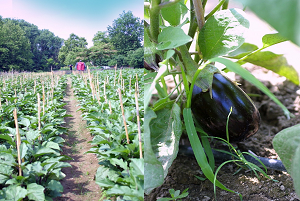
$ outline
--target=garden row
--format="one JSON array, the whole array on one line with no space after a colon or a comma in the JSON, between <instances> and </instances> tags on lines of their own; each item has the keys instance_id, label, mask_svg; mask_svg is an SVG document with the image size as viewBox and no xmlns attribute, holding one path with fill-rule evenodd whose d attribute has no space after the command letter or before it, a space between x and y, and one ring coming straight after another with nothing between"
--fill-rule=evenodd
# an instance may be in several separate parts
<instances>
[{"instance_id":1,"label":"garden row","mask_svg":"<svg viewBox=\"0 0 300 201\"><path fill-rule=\"evenodd\" d=\"M59 180L65 177L64 173L60 170L64 167L70 167L70 163L62 162L71 158L61 155L61 146L65 140L60 136L68 130L62 126L67 111L62 107L65 105L62 101L66 85L65 77L61 77L52 73L32 74L34 73L23 73L21 74L6 74L0 76L0 86L1 90L0 99L0 200L34 200L38 201L49 200L60 195L64 190Z\"/></svg>"},{"instance_id":2,"label":"garden row","mask_svg":"<svg viewBox=\"0 0 300 201\"><path fill-rule=\"evenodd\" d=\"M144 105L143 103L144 97L143 70L126 69L121 71L110 71L89 73L78 75L72 75L72 85L76 96L80 103L80 109L83 113L83 118L87 121L87 125L94 139L90 142L93 146L89 152L96 154L99 160L99 167L95 176L97 184L101 187L103 192L107 199L114 197L118 200L143 200L144 190L144 171L143 148L142 144L143 134Z\"/></svg>"}]
</instances>

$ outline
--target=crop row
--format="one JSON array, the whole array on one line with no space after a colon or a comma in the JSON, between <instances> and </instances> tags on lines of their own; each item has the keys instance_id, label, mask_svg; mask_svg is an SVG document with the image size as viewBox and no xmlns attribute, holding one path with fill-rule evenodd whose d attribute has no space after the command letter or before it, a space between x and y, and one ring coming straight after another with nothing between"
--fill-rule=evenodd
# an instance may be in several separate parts
<instances>
[{"instance_id":1,"label":"crop row","mask_svg":"<svg viewBox=\"0 0 300 201\"><path fill-rule=\"evenodd\" d=\"M143 70L124 70L122 71L107 71L99 73L72 76L72 85L77 98L80 104L84 119L87 120L87 126L93 136L91 143L94 147L88 152L97 154L100 165L95 176L96 182L101 188L107 198L114 197L119 200L143 200L144 190L144 170L143 149L141 139L143 139L143 129L144 109L143 102L144 98Z\"/></svg>"},{"instance_id":2,"label":"crop row","mask_svg":"<svg viewBox=\"0 0 300 201\"><path fill-rule=\"evenodd\" d=\"M24 73L20 74L2 76L0 84L1 91L0 98L0 200L34 200L38 201L49 200L60 195L64 190L59 180L65 177L64 173L60 170L64 167L70 167L69 163L61 162L70 158L61 154L61 147L65 140L60 136L68 130L62 126L67 111L62 107L65 105L62 101L66 85L65 77L56 76L51 73L37 74Z\"/></svg>"}]
</instances>

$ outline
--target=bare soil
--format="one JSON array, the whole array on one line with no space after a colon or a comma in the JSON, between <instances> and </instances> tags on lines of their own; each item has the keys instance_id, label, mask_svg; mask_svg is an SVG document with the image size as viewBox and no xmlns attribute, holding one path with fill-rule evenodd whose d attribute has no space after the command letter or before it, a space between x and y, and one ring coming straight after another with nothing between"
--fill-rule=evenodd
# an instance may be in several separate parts
<instances>
[{"instance_id":1,"label":"bare soil","mask_svg":"<svg viewBox=\"0 0 300 201\"><path fill-rule=\"evenodd\" d=\"M237 143L236 146L242 151L246 151L250 150L259 156L268 158L279 159L278 156L272 146L272 141L275 135L283 129L300 123L300 87L289 82L280 77L276 74L258 67L251 67L250 71L266 85L289 110L295 117L288 120L284 115L282 111L278 106L259 90L239 77L236 77L238 83L241 83L241 86L247 94L248 93L261 95L257 97L251 97L254 101L261 114L261 125L259 131L254 135L245 141ZM234 175L238 168L234 164L224 165L216 178L228 188L242 194L244 201L294 201L299 200L294 190L292 179L288 173L274 170L268 170L268 175L273 179L278 180L278 182L265 178L261 174L260 181L250 170L243 170ZM209 180L201 181L194 176L205 177L203 174L194 157L190 157L178 155L170 168L163 185L153 190L151 194L145 197L145 200L152 201L162 197L171 197L169 193L169 189L173 189L182 191L188 188L189 195L181 200L213 201L215 200L222 201L241 200L236 194L221 190L217 188L216 200L214 194L213 185ZM181 138L181 144L186 144L186 135Z\"/></svg>"},{"instance_id":2,"label":"bare soil","mask_svg":"<svg viewBox=\"0 0 300 201\"><path fill-rule=\"evenodd\" d=\"M88 142L92 140L92 137L86 127L86 122L82 120L81 111L76 111L79 109L78 102L74 96L71 86L71 81L72 80L68 79L66 94L63 102L68 103L64 106L67 111L67 114L72 115L72 117L65 117L65 126L70 129L67 135L63 136L66 141L63 150L63 154L69 156L74 160L67 161L73 166L70 168L65 168L62 170L66 176L61 182L64 188L64 192L63 192L61 197L54 199L56 201L93 201L101 199L101 190L99 186L95 183L94 179L98 166L99 168L98 160L95 155L90 153L86 154L86 152L90 150L91 146Z\"/></svg>"}]
</instances>

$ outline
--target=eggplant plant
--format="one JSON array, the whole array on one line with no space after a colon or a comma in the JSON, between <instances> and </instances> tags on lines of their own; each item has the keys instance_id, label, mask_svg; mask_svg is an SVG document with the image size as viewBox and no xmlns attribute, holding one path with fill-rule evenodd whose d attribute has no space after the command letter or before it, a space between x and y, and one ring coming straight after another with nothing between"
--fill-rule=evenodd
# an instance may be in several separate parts
<instances>
[{"instance_id":1,"label":"eggplant plant","mask_svg":"<svg viewBox=\"0 0 300 201\"><path fill-rule=\"evenodd\" d=\"M145 0L144 5L145 18L144 39L144 56L145 76L145 96L144 100L145 114L145 193L149 194L152 190L162 184L173 161L176 157L179 149L179 141L183 132L187 133L197 161L203 173L215 186L233 193L239 193L228 189L216 179L214 161L207 135L216 136L229 139L227 141L241 140L254 134L258 129L260 116L258 112L250 99L237 85L226 79L221 78L224 72L234 72L251 83L267 95L282 109L287 118L293 116L286 107L258 80L247 70L241 66L246 63L251 63L265 68L285 77L295 84L299 84L299 77L297 71L288 64L284 56L263 49L273 45L289 40L299 45L299 24L292 22L299 14L290 14L286 19L283 13L289 9L295 10L299 3L292 1L285 5L277 0L275 4L270 1L262 3L263 9L259 7L261 3L257 1L243 0L244 5L247 5L272 25L276 22L281 22L279 26L274 26L279 33L265 34L262 39L263 46L261 47L245 42L244 33L249 29L249 22L244 11L237 8L228 9L229 0L220 0L212 10L206 12L206 6L207 0ZM272 19L271 14L267 15L270 4L282 15L277 15L276 20ZM175 85L174 89L170 91L166 82L169 78ZM296 33L291 34L286 31L291 29L287 24L292 26ZM216 68L215 63L220 63L224 65L224 69ZM236 129L241 125L245 126L245 130ZM231 107L233 116L228 116L231 112ZM220 91L216 94L217 87Z\"/></svg>"},{"instance_id":2,"label":"eggplant plant","mask_svg":"<svg viewBox=\"0 0 300 201\"><path fill-rule=\"evenodd\" d=\"M61 136L68 131L62 126L67 111L62 107L66 104L62 102L63 96L66 86L65 78L62 77L52 86L50 76L44 76L38 77L37 75L24 73L7 77L1 77L1 95L0 100L1 104L0 111L0 200L19 200L23 199L40 201L45 200L52 200L52 198L60 196L63 191L63 187L59 181L66 176L61 170L64 167L72 167L63 160L70 160L70 158L61 154L61 147L65 141ZM38 102L37 93L43 94L42 84L44 87L44 92L49 92L53 88L53 96L44 95L50 100L46 101L40 116L40 123L38 116ZM20 153L17 147L17 129L14 120L13 111L16 109L18 128L20 136ZM18 165L19 155L21 160ZM41 100L42 103L42 96L40 96Z\"/></svg>"},{"instance_id":3,"label":"eggplant plant","mask_svg":"<svg viewBox=\"0 0 300 201\"><path fill-rule=\"evenodd\" d=\"M80 103L80 109L83 113L83 117L87 122L87 126L93 136L93 140L89 142L93 146L88 153L95 153L99 161L99 165L95 177L95 181L101 188L107 200L113 197L119 200L143 200L144 190L144 160L139 153L143 147L139 148L139 139L135 95L135 85L139 95L138 102L140 106L139 108L140 126L141 130L143 126L144 113L143 102L144 93L143 86L143 71L140 69L126 69L121 71L104 71L100 74L92 73L93 78L88 78L95 83L96 95L92 95L93 91L90 86L86 85L90 80L85 83L83 76L75 75L72 76L72 85L75 94ZM118 94L118 89L122 90L122 99L127 128L129 139L129 144L126 140L126 134L123 122L122 113L120 109L120 102ZM134 83L139 83L138 87Z\"/></svg>"}]
</instances>

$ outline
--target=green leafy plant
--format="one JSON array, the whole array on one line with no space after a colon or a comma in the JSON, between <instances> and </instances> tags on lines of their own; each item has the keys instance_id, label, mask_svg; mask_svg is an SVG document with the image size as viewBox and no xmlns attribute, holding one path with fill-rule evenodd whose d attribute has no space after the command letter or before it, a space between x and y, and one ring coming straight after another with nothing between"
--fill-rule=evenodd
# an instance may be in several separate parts
<instances>
[{"instance_id":1,"label":"green leafy plant","mask_svg":"<svg viewBox=\"0 0 300 201\"><path fill-rule=\"evenodd\" d=\"M207 137L198 138L199 128L195 127L191 105L194 85L201 88L203 92L210 91L214 73L220 72L213 64L217 62L226 66L222 71L233 71L251 83L267 95L280 106L287 118L292 116L286 107L258 80L248 71L241 66L248 62L264 67L286 77L295 84L299 84L299 76L293 67L288 65L284 57L271 52L261 50L274 45L292 39L281 33L267 34L262 39L263 47L259 48L253 44L245 43L244 33L249 27L249 23L242 10L234 8L228 9L228 1L222 0L204 17L206 1L192 0L177 0L173 1L151 0L145 0L145 6L144 53L146 68L152 70L145 73L145 97L144 101L145 111L145 193L149 194L152 190L162 184L170 166L177 155L180 136L184 129L187 133L197 161L204 175L219 188L234 193L239 193L227 188L217 180L213 157ZM171 79L175 84L174 90L169 91L165 79ZM248 163L242 158L237 158L244 163ZM261 170L249 165L254 170ZM173 94L177 94L175 98L171 98ZM237 152L238 156L242 157L241 153ZM155 90L157 95L152 96Z\"/></svg>"},{"instance_id":2,"label":"green leafy plant","mask_svg":"<svg viewBox=\"0 0 300 201\"><path fill-rule=\"evenodd\" d=\"M180 201L181 198L184 198L188 196L188 188L186 189L180 194L180 190L176 190L176 191L173 189L169 189L169 192L171 196L171 198L161 198L156 201L166 201L173 200L177 201L176 200Z\"/></svg>"},{"instance_id":3,"label":"green leafy plant","mask_svg":"<svg viewBox=\"0 0 300 201\"><path fill-rule=\"evenodd\" d=\"M1 133L0 138L0 200L17 200L26 199L39 201L46 200L52 200L52 198L60 196L63 191L63 187L59 181L65 177L64 173L60 170L64 167L71 167L71 165L62 161L71 159L61 154L61 150L64 140L60 135L67 132L66 128L62 127L66 114L66 110L62 107L66 104L62 102L64 91L66 86L65 77L54 77L46 75L29 74L26 73L22 74L16 74L10 77L1 77L1 89L0 126ZM38 102L37 93L43 94L42 85L45 86L44 91L48 92L53 90L53 96L49 93L44 96L49 100L45 104L40 115L40 124L38 121ZM18 126L20 135L20 154L17 152L17 130L14 122L13 111L17 107ZM20 166L17 161L19 155L21 160ZM57 82L50 84L54 78ZM43 79L43 84L35 84L40 83Z\"/></svg>"},{"instance_id":4,"label":"green leafy plant","mask_svg":"<svg viewBox=\"0 0 300 201\"><path fill-rule=\"evenodd\" d=\"M277 30L281 36L283 36L292 42L300 47L300 29L299 18L300 14L299 10L300 2L295 0L284 2L277 0L272 1L268 0L263 2L256 0L252 1L246 0L241 1L247 6L262 19L264 20ZM273 141L273 145L275 150L278 154L289 174L292 176L295 190L298 196L300 196L300 175L298 169L300 162L300 156L299 152L300 148L299 133L299 124L288 128L281 131L274 137ZM279 64L280 65L285 62L281 57ZM282 69L277 65L276 68L279 72ZM271 5L275 5L270 9L270 5ZM295 82L295 84L299 84L299 82ZM276 13L276 15L272 14Z\"/></svg>"},{"instance_id":5,"label":"green leafy plant","mask_svg":"<svg viewBox=\"0 0 300 201\"><path fill-rule=\"evenodd\" d=\"M144 109L143 104L144 91L142 87L143 79L143 71L135 69L127 69L121 71L102 71L101 74L92 73L94 78L90 77L85 83L83 75L72 75L72 85L77 98L80 102L80 109L83 113L83 117L87 122L87 126L94 138L90 142L93 146L88 153L95 153L99 161L99 167L95 176L95 180L105 194L106 199L114 197L119 200L143 200L144 194L144 159L140 157L138 129L136 108L135 95L135 83L139 83L140 87L136 88L139 92L138 104L139 102L140 118L142 119L140 127L143 128ZM123 121L118 92L121 88L124 111L129 139L129 144L126 140L126 134ZM92 92L93 90L88 83L95 82L96 95Z\"/></svg>"}]
</instances>

